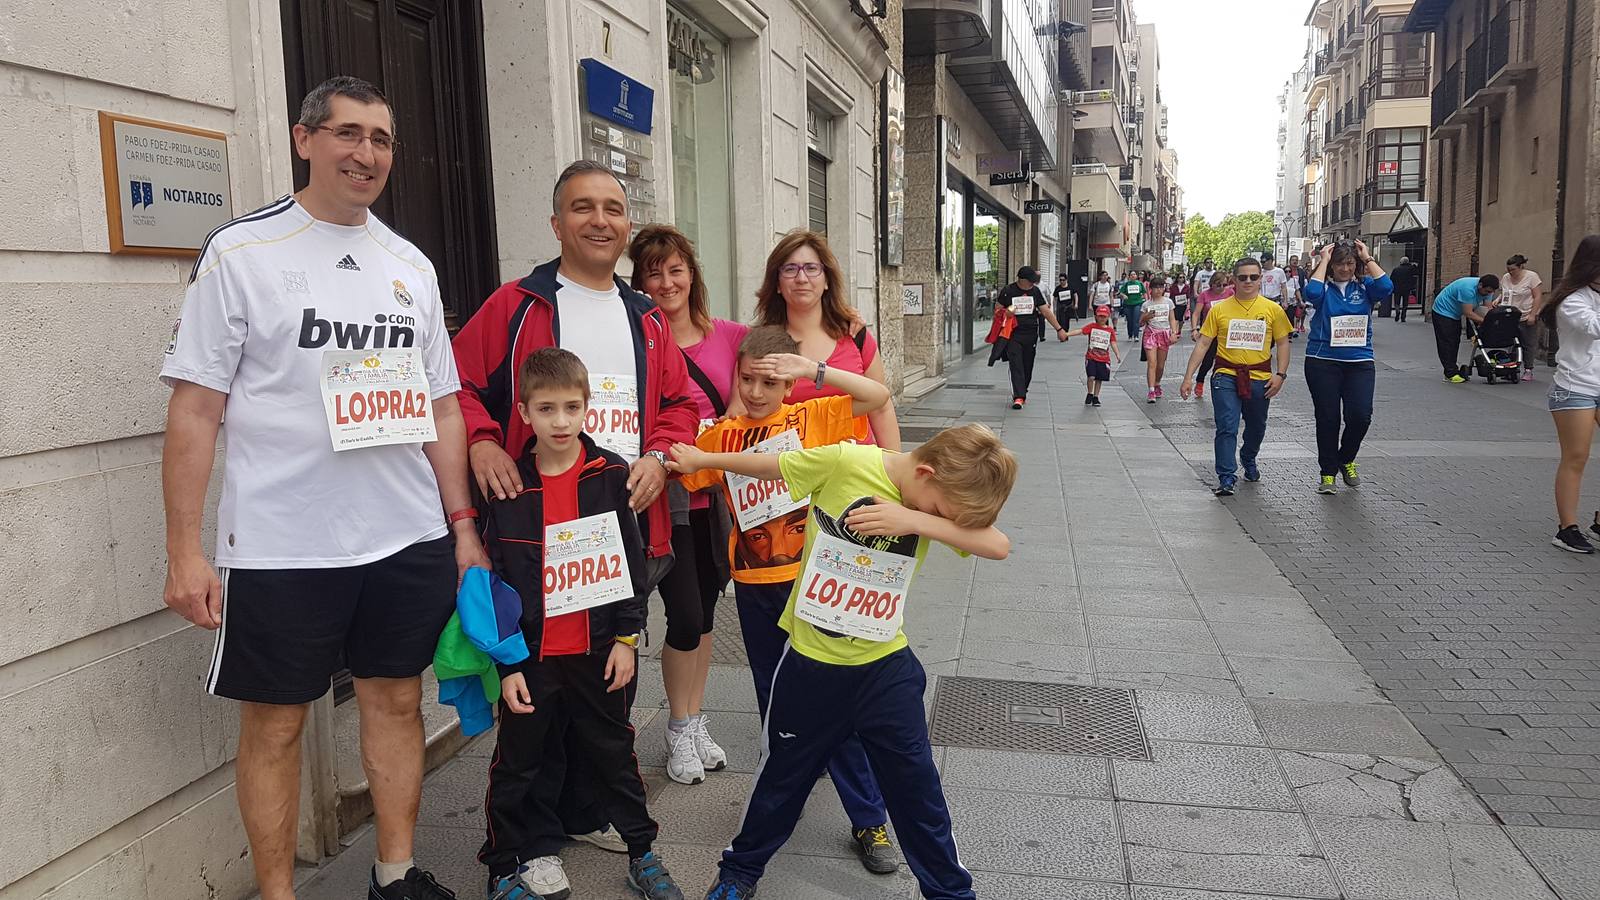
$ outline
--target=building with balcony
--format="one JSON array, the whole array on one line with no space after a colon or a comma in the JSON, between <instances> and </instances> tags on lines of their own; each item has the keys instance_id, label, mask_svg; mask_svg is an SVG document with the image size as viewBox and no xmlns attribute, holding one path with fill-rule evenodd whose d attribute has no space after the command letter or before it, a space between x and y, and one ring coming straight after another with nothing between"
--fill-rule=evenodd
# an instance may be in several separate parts
<instances>
[{"instance_id":1,"label":"building with balcony","mask_svg":"<svg viewBox=\"0 0 1600 900\"><path fill-rule=\"evenodd\" d=\"M1083 105L1089 119L1117 121L1114 104L1072 102L1091 87L1090 0L905 0L904 21L907 129L906 258L903 282L921 287L922 312L905 316L906 380L936 386L946 366L983 346L996 295L1025 263L1047 274L1049 288L1072 255L1074 234L1067 208L1075 178L1072 165L1073 109Z\"/></svg>"},{"instance_id":2,"label":"building with balcony","mask_svg":"<svg viewBox=\"0 0 1600 900\"><path fill-rule=\"evenodd\" d=\"M1431 264L1427 272L1435 285L1466 274L1502 273L1505 258L1522 253L1549 285L1565 270L1567 256L1583 235L1600 229L1594 180L1600 174L1591 137L1594 67L1595 0L1416 0L1402 26L1408 34L1432 37L1435 57L1428 135Z\"/></svg>"},{"instance_id":3,"label":"building with balcony","mask_svg":"<svg viewBox=\"0 0 1600 900\"><path fill-rule=\"evenodd\" d=\"M1279 258L1286 262L1290 256L1306 252L1309 248L1310 225L1306 212L1310 207L1307 198L1307 187L1315 174L1307 163L1310 135L1306 127L1306 104L1315 61L1309 57L1301 68L1291 75L1279 97L1280 113L1277 134L1279 153L1276 175L1277 193L1274 208L1274 246Z\"/></svg>"},{"instance_id":4,"label":"building with balcony","mask_svg":"<svg viewBox=\"0 0 1600 900\"><path fill-rule=\"evenodd\" d=\"M1163 269L1172 213L1166 173L1162 166L1162 152L1167 145L1167 112L1161 89L1160 74L1161 68L1160 47L1155 25L1139 24L1136 31L1134 123L1135 131L1132 151L1136 172L1136 183L1131 267L1138 270Z\"/></svg>"},{"instance_id":5,"label":"building with balcony","mask_svg":"<svg viewBox=\"0 0 1600 900\"><path fill-rule=\"evenodd\" d=\"M1365 239L1386 267L1405 254L1417 259L1424 248L1390 240L1389 232L1404 204L1422 201L1425 179L1426 133L1429 114L1429 42L1403 27L1414 0L1315 0L1305 22L1313 31L1304 98L1305 144L1302 189L1306 235L1323 241L1347 238Z\"/></svg>"}]
</instances>

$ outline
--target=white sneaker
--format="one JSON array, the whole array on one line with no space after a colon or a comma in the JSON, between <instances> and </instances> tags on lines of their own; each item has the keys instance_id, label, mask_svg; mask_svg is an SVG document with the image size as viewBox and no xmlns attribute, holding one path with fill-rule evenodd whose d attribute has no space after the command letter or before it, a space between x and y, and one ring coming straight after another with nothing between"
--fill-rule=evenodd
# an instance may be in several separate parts
<instances>
[{"instance_id":1,"label":"white sneaker","mask_svg":"<svg viewBox=\"0 0 1600 900\"><path fill-rule=\"evenodd\" d=\"M519 877L529 890L539 897L551 900L566 900L571 894L571 889L560 858L556 856L543 856L529 861L519 869Z\"/></svg>"},{"instance_id":2,"label":"white sneaker","mask_svg":"<svg viewBox=\"0 0 1600 900\"><path fill-rule=\"evenodd\" d=\"M612 825L608 823L603 829L581 834L568 834L570 839L589 843L603 850L616 853L626 853L628 848L626 843Z\"/></svg>"},{"instance_id":3,"label":"white sneaker","mask_svg":"<svg viewBox=\"0 0 1600 900\"><path fill-rule=\"evenodd\" d=\"M727 757L725 751L710 736L707 729L708 719L703 713L691 719L689 728L692 732L695 749L705 771L720 771L727 766Z\"/></svg>"},{"instance_id":4,"label":"white sneaker","mask_svg":"<svg viewBox=\"0 0 1600 900\"><path fill-rule=\"evenodd\" d=\"M702 783L705 779L705 769L696 747L694 722L692 721L680 731L674 732L669 725L665 734L665 741L668 754L667 773L672 780L681 784L690 785Z\"/></svg>"}]
</instances>

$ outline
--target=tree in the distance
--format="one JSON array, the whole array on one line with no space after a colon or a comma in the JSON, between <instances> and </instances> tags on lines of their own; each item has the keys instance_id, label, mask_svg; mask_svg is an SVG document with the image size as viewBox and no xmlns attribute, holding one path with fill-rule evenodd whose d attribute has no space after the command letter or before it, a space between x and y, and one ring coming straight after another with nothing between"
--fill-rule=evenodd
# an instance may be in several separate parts
<instances>
[{"instance_id":1,"label":"tree in the distance","mask_svg":"<svg viewBox=\"0 0 1600 900\"><path fill-rule=\"evenodd\" d=\"M1219 267L1227 268L1255 248L1272 246L1272 214L1260 211L1248 211L1241 213L1230 213L1214 226L1198 213L1188 219L1185 226L1185 256L1191 264L1197 264L1207 258L1214 260Z\"/></svg>"}]
</instances>

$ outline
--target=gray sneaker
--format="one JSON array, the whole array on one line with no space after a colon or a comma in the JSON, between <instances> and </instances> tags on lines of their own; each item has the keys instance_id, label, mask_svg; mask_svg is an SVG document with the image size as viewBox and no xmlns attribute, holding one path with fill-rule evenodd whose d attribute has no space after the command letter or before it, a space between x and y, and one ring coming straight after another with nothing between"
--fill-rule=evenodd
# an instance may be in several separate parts
<instances>
[{"instance_id":1,"label":"gray sneaker","mask_svg":"<svg viewBox=\"0 0 1600 900\"><path fill-rule=\"evenodd\" d=\"M892 874L898 869L899 859L889 838L886 824L853 831L853 845L864 867L873 874Z\"/></svg>"},{"instance_id":2,"label":"gray sneaker","mask_svg":"<svg viewBox=\"0 0 1600 900\"><path fill-rule=\"evenodd\" d=\"M1361 481L1358 471L1357 463L1351 462L1340 465L1343 482L1348 486L1354 487L1360 485Z\"/></svg>"},{"instance_id":3,"label":"gray sneaker","mask_svg":"<svg viewBox=\"0 0 1600 900\"><path fill-rule=\"evenodd\" d=\"M684 900L684 896L659 858L654 852L649 852L640 858L630 860L627 878L628 885L636 892L649 900Z\"/></svg>"}]
</instances>

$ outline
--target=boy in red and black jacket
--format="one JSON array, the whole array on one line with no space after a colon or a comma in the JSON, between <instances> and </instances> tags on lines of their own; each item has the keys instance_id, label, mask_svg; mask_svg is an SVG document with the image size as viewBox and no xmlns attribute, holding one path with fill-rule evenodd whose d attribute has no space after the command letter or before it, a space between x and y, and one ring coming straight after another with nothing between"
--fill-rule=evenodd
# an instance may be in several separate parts
<instances>
[{"instance_id":1,"label":"boy in red and black jacket","mask_svg":"<svg viewBox=\"0 0 1600 900\"><path fill-rule=\"evenodd\" d=\"M493 568L522 598L521 627L530 651L527 662L503 668L501 722L486 795L487 836L478 858L489 867L489 897L569 896L570 889L557 852L568 838L556 810L565 774L560 747L587 758L615 827L629 847L628 885L649 900L681 900L682 894L651 847L659 828L649 815L635 752L626 689L634 676L636 647L645 622L644 551L637 520L629 511L628 464L618 455L600 447L583 430L590 389L587 370L574 354L556 347L531 352L520 367L518 414L532 434L517 463L523 489L508 498L489 500L484 535Z\"/></svg>"}]
</instances>

